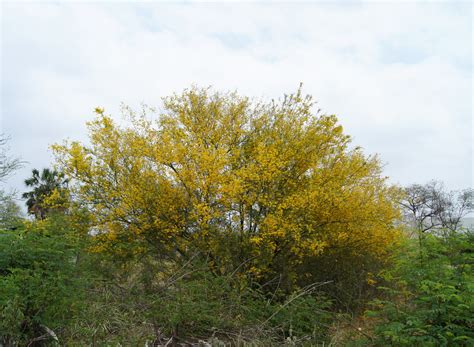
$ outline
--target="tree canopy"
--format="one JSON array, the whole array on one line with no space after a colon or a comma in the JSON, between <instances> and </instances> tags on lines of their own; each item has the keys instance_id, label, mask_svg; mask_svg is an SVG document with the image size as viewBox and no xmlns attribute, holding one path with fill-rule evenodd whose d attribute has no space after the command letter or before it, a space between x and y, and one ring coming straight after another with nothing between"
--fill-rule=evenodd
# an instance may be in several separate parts
<instances>
[{"instance_id":1,"label":"tree canopy","mask_svg":"<svg viewBox=\"0 0 474 347\"><path fill-rule=\"evenodd\" d=\"M101 109L96 109L97 118L89 123L90 145L73 142L53 146L61 168L73 180L72 189L80 204L91 212L97 241L96 249L123 256L150 252L162 259L187 259L195 250L205 254L214 271L224 273L239 267L239 272L259 278L285 273L284 283L290 286L297 281L292 269L328 251L347 254L348 265L352 255L369 255L381 260L397 236L393 221L399 216L396 204L398 190L388 185L381 173L381 165L378 157L365 155L360 148L351 146L350 137L344 133L335 116L313 113L311 96L303 96L301 90L278 101L256 102L235 93L220 93L205 89L193 88L163 99L163 112L156 115L145 110L139 115L126 108L130 126L119 126Z\"/></svg>"}]
</instances>

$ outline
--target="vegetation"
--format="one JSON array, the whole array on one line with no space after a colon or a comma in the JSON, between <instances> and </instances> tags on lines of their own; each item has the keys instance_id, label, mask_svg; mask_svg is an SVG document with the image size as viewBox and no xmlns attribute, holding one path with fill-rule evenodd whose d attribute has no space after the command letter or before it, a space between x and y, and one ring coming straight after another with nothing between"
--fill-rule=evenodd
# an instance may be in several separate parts
<instances>
[{"instance_id":1,"label":"vegetation","mask_svg":"<svg viewBox=\"0 0 474 347\"><path fill-rule=\"evenodd\" d=\"M67 187L68 179L65 178L63 173L45 168L41 173L36 169L32 169L32 177L25 180L25 185L28 187L33 188L31 191L23 193L22 197L26 200L26 204L28 209L28 213L33 215L38 219L45 219L48 214L64 207L64 205L67 201ZM54 206L58 204L59 202L59 206Z\"/></svg>"},{"instance_id":2,"label":"vegetation","mask_svg":"<svg viewBox=\"0 0 474 347\"><path fill-rule=\"evenodd\" d=\"M80 273L77 258L76 248L67 235L67 225L59 226L56 220L47 222L25 226L23 230L12 232L3 231L0 235L0 328L3 345L25 345L53 338L57 340L57 332L61 337L61 332L75 314L81 309L84 287L87 283L87 278Z\"/></svg>"},{"instance_id":3,"label":"vegetation","mask_svg":"<svg viewBox=\"0 0 474 347\"><path fill-rule=\"evenodd\" d=\"M455 191L447 192L444 188L441 182L433 181L425 185L415 184L404 189L405 194L400 203L403 209L407 223L412 225L415 230L422 234L428 231L433 232L454 232L460 229L462 219L470 213L473 209L473 196L474 192L473 189L465 189L461 191Z\"/></svg>"},{"instance_id":4,"label":"vegetation","mask_svg":"<svg viewBox=\"0 0 474 347\"><path fill-rule=\"evenodd\" d=\"M16 229L21 223L21 211L20 207L16 202L14 198L14 193L5 191L2 186L0 188L0 230L7 229ZM21 167L22 163L19 158L12 157L8 155L8 147L7 149L8 138L4 135L0 133L0 183L4 183L6 179L18 169Z\"/></svg>"},{"instance_id":5,"label":"vegetation","mask_svg":"<svg viewBox=\"0 0 474 347\"><path fill-rule=\"evenodd\" d=\"M301 92L286 97L279 103L255 104L235 94L211 93L207 90L192 89L164 100L164 113L154 122L130 112L131 127L120 128L101 110L97 110L98 118L89 124L91 147L76 142L54 147L62 170L73 179L72 189L80 205L91 213L97 236L96 250L120 257L140 257L146 255L169 262L184 262L197 251L215 275L223 275L236 271L236 276L247 282L267 283L268 290L281 289L287 293L325 279L311 269L326 265L324 257L328 253L341 264L330 280L336 283L352 270L354 281L366 280L362 267L369 266L375 272L387 257L387 251L398 236L394 223L399 214L396 201L398 190L385 184L377 157L365 156L359 148L350 149L350 136L344 135L334 116L313 115L311 97L302 97Z\"/></svg>"},{"instance_id":6,"label":"vegetation","mask_svg":"<svg viewBox=\"0 0 474 347\"><path fill-rule=\"evenodd\" d=\"M8 149L7 145L9 138L2 134L0 134L0 182L4 182L4 180L16 170L21 167L22 163L18 158L12 157L8 155Z\"/></svg>"},{"instance_id":7,"label":"vegetation","mask_svg":"<svg viewBox=\"0 0 474 347\"><path fill-rule=\"evenodd\" d=\"M382 288L387 292L387 298L375 300L372 304L373 309L366 312L369 317L375 317L378 321L372 343L376 345L411 346L415 345L432 346L469 346L474 344L474 236L472 232L454 234L444 237L430 235L426 237L425 242L421 250L424 255L424 260L420 259L418 245L410 241L401 250L402 254L398 255L395 267L383 273L390 286Z\"/></svg>"},{"instance_id":8,"label":"vegetation","mask_svg":"<svg viewBox=\"0 0 474 347\"><path fill-rule=\"evenodd\" d=\"M387 184L377 157L365 155L359 147L353 147L334 116L312 114L312 100L299 91L278 102L257 103L233 93L225 94L194 88L165 99L161 115L146 107L139 115L125 107L128 125L119 126L101 109L96 109L97 118L89 124L90 145L73 142L52 146L57 156L56 169L33 170L33 176L24 182L32 190L24 194L31 219L23 219L13 201L0 200L0 344L9 346L28 345L176 345L180 344L313 346L320 345L470 345L473 341L473 235L460 227L458 216L472 210L472 190L459 195L427 194L423 187L402 189ZM414 219L423 221L411 224L404 219L416 204ZM429 210L435 200L444 202L444 208ZM427 230L426 213L436 226ZM416 190L424 199L409 195Z\"/></svg>"},{"instance_id":9,"label":"vegetation","mask_svg":"<svg viewBox=\"0 0 474 347\"><path fill-rule=\"evenodd\" d=\"M2 230L7 229L11 230L15 229L21 225L22 219L21 208L16 202L12 194L8 194L1 190L0 191L0 229Z\"/></svg>"}]
</instances>

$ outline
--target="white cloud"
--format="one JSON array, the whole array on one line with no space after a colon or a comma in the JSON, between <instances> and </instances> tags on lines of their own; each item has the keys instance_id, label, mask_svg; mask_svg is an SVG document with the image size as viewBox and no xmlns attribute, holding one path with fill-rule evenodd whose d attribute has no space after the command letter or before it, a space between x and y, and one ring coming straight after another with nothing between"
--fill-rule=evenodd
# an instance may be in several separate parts
<instances>
[{"instance_id":1,"label":"white cloud","mask_svg":"<svg viewBox=\"0 0 474 347\"><path fill-rule=\"evenodd\" d=\"M218 89L237 89L244 94L260 97L278 97L295 89L301 81L305 83L305 91L313 95L325 112L337 114L349 134L370 153L379 153L392 180L404 184L438 178L454 189L472 185L472 14L470 5L381 3L331 5L320 3L286 5L266 4L101 4L3 4L1 53L2 57L2 131L11 134L14 152L31 163L10 183L22 190L21 181L31 168L50 165L48 145L66 138L86 139L85 121L92 119L92 109L99 105L118 117L120 101L135 106L142 102L159 105L159 97L178 92L192 84L211 85Z\"/></svg>"}]
</instances>

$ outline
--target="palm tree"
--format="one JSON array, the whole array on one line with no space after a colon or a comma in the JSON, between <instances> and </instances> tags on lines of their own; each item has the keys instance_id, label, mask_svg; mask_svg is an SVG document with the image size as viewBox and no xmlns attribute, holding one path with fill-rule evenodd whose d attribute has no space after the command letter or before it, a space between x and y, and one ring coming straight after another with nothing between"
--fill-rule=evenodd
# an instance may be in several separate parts
<instances>
[{"instance_id":1,"label":"palm tree","mask_svg":"<svg viewBox=\"0 0 474 347\"><path fill-rule=\"evenodd\" d=\"M63 194L67 189L68 179L66 179L63 173L45 168L41 173L36 169L32 169L32 176L24 181L26 186L33 188L32 190L23 194L22 198L27 199L26 204L28 209L28 213L33 215L38 219L44 219L51 210L51 209L44 201L56 190Z\"/></svg>"}]
</instances>

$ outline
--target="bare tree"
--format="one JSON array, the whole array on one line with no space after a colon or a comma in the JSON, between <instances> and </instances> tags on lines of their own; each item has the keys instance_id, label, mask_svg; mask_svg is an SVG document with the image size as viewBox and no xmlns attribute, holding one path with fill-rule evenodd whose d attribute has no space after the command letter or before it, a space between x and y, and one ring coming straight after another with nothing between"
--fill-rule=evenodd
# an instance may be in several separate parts
<instances>
[{"instance_id":1,"label":"bare tree","mask_svg":"<svg viewBox=\"0 0 474 347\"><path fill-rule=\"evenodd\" d=\"M3 188L0 187L0 229L15 229L21 218L21 210L14 198L14 193L6 193ZM0 183L4 183L7 177L22 165L22 163L19 159L8 156L8 150L7 146L8 138L2 134L0 134Z\"/></svg>"},{"instance_id":2,"label":"bare tree","mask_svg":"<svg viewBox=\"0 0 474 347\"><path fill-rule=\"evenodd\" d=\"M473 202L474 190L469 188L461 191L446 191L442 183L436 181L432 181L424 185L415 184L405 188L405 194L404 199L400 202L406 218L409 224L413 225L418 231L423 232L445 230L455 231L459 230L462 225L462 219L467 215L473 211Z\"/></svg>"},{"instance_id":3,"label":"bare tree","mask_svg":"<svg viewBox=\"0 0 474 347\"><path fill-rule=\"evenodd\" d=\"M0 182L4 182L7 177L16 170L21 167L22 163L18 158L8 156L8 150L7 143L9 138L2 134L0 134Z\"/></svg>"}]
</instances>

